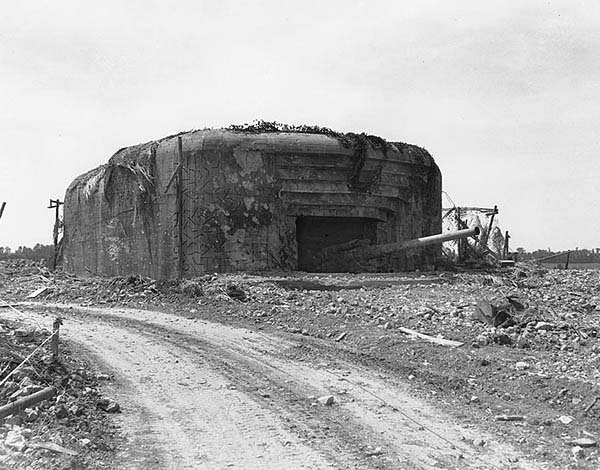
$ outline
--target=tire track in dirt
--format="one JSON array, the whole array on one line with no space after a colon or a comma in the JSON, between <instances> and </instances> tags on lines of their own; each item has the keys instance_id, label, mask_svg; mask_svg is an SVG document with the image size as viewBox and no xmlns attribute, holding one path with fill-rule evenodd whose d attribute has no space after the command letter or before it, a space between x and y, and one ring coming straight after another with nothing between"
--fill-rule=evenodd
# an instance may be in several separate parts
<instances>
[{"instance_id":1,"label":"tire track in dirt","mask_svg":"<svg viewBox=\"0 0 600 470\"><path fill-rule=\"evenodd\" d=\"M482 437L482 433L452 425L437 412L421 402L377 379L370 373L350 365L341 372L314 367L281 358L283 352L297 343L243 329L201 321L195 321L167 314L142 310L77 308L76 315L84 315L98 322L109 322L123 328L152 336L158 341L186 351L186 356L195 355L210 363L210 370L217 370L249 394L264 408L280 416L287 430L317 448L340 468L541 468L521 457L518 463L514 462L517 454L513 448L494 441L492 436L483 436L493 446L493 451L475 449L460 438ZM342 402L336 409L314 408L306 396L316 393L334 393ZM382 446L382 455L366 458L367 444ZM263 390L278 390L274 397L265 397ZM254 423L248 426L248 432L254 432ZM308 468L317 468L312 462Z\"/></svg>"},{"instance_id":2,"label":"tire track in dirt","mask_svg":"<svg viewBox=\"0 0 600 470\"><path fill-rule=\"evenodd\" d=\"M316 394L317 390L311 385L300 387L284 373L274 381L269 371L273 366L249 361L245 357L236 356L211 344L172 329L162 328L147 322L126 318L87 312L86 318L93 318L93 325L101 325L105 322L116 330L136 331L136 335L152 339L148 343L158 342L170 346L169 351L184 351L183 357L191 357L226 378L225 386L229 391L234 387L247 395L253 395L263 411L253 411L253 416L264 415L262 422L272 427L282 425L306 446L315 448L338 468L351 469L376 468L398 468L383 460L369 461L361 451L369 440L376 444L380 439L368 428L354 423L350 414L328 408L316 407L314 401L307 400L308 396ZM324 468L324 463L309 459L305 452L296 452L290 447L289 465L277 464L273 468ZM260 427L255 420L249 421L231 411L247 405L234 402L228 409L229 417L239 429L253 436ZM250 463L234 468L253 468ZM131 374L135 370L124 368L125 373ZM273 423L273 416L279 417L277 424ZM72 320L79 323L81 319L71 316ZM281 459L272 455L273 463ZM255 468L271 468L265 464ZM180 360L176 368L182 367ZM293 441L285 441L286 446ZM156 348L152 345L153 355Z\"/></svg>"},{"instance_id":3,"label":"tire track in dirt","mask_svg":"<svg viewBox=\"0 0 600 470\"><path fill-rule=\"evenodd\" d=\"M69 321L61 328L61 334L83 346L113 370L119 378L111 390L126 412L118 418L132 444L121 456L120 469L227 469L232 468L255 469L305 468L316 469L334 468L327 460L302 442L297 436L285 430L277 417L257 404L253 399L235 388L231 382L202 362L202 358L190 357L189 352L179 348L173 343L164 343L155 335L120 327L110 323L78 319L68 314Z\"/></svg>"}]
</instances>

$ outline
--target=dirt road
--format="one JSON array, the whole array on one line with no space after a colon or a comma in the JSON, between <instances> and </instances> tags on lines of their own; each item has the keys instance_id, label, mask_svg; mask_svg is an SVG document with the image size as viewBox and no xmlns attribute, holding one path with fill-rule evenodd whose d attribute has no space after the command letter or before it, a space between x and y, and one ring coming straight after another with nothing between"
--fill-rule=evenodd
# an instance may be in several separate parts
<instances>
[{"instance_id":1,"label":"dirt road","mask_svg":"<svg viewBox=\"0 0 600 470\"><path fill-rule=\"evenodd\" d=\"M407 386L341 360L317 362L290 358L289 351L305 347L301 338L283 337L155 311L81 307L69 305L23 304L19 309L31 320L48 327L58 313L65 319L60 335L84 348L114 376L109 392L121 403L123 412L118 418L127 439L127 447L120 451L120 468L130 469L313 468L446 468L541 468L495 437L476 429L462 427L447 416L411 395ZM333 406L323 406L316 398L331 394L335 400Z\"/></svg>"}]
</instances>

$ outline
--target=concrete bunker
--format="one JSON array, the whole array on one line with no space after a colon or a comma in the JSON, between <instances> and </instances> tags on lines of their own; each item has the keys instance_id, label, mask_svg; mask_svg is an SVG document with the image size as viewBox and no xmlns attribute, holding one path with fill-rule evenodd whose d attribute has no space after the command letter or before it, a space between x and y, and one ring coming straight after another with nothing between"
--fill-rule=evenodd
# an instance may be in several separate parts
<instances>
[{"instance_id":1,"label":"concrete bunker","mask_svg":"<svg viewBox=\"0 0 600 470\"><path fill-rule=\"evenodd\" d=\"M432 157L423 148L363 134L339 134L323 128L276 126L255 128L251 127L193 131L118 150L107 163L75 179L68 189L65 198L64 266L67 271L82 275L93 273L108 276L138 274L161 279L192 277L214 272L292 270L339 272L410 270L432 266L440 254L440 245L423 247L358 261L350 256L337 256L331 248L381 245L441 233L441 174Z\"/></svg>"}]
</instances>

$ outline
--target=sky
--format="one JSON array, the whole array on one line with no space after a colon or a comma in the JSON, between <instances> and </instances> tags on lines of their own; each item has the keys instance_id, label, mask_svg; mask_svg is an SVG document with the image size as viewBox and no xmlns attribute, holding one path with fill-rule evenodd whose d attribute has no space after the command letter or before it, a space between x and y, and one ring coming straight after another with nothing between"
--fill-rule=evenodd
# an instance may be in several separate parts
<instances>
[{"instance_id":1,"label":"sky","mask_svg":"<svg viewBox=\"0 0 600 470\"><path fill-rule=\"evenodd\" d=\"M279 1L160 1L144 0L88 2L63 0L35 1L20 0L3 5L0 23L0 200L7 203L0 225L0 247L51 243L54 211L47 208L50 197L63 199L67 186L78 175L105 162L117 149L187 130L263 120L324 126L340 131L365 132L426 147L442 170L444 190L458 206L498 207L500 227L512 233L511 247L564 249L600 247L600 8L599 1L402 1Z\"/></svg>"}]
</instances>

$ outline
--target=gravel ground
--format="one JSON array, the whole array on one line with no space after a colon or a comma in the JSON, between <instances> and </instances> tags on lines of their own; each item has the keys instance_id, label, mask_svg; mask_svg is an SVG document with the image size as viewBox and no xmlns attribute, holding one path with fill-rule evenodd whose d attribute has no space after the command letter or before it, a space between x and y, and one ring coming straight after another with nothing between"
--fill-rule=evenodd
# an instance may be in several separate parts
<instances>
[{"instance_id":1,"label":"gravel ground","mask_svg":"<svg viewBox=\"0 0 600 470\"><path fill-rule=\"evenodd\" d=\"M178 282L158 282L138 277L107 279L94 278L80 279L61 273L53 274L30 262L0 264L1 302L18 302L40 287L49 287L34 300L45 302L73 302L84 305L140 307L172 312L187 318L201 318L301 338L300 345L288 351L290 358L312 361L341 358L410 384L415 394L436 404L466 423L484 427L541 462L548 462L551 468L598 468L597 440L600 414L599 383L600 344L597 339L600 311L600 270L548 270L524 263L501 271L454 272L381 275L322 275L269 273L260 275L217 275ZM465 343L459 347L442 346L406 335L401 328ZM500 421L504 415L514 417L514 421ZM503 324L495 327L490 324L503 319Z\"/></svg>"}]
</instances>

